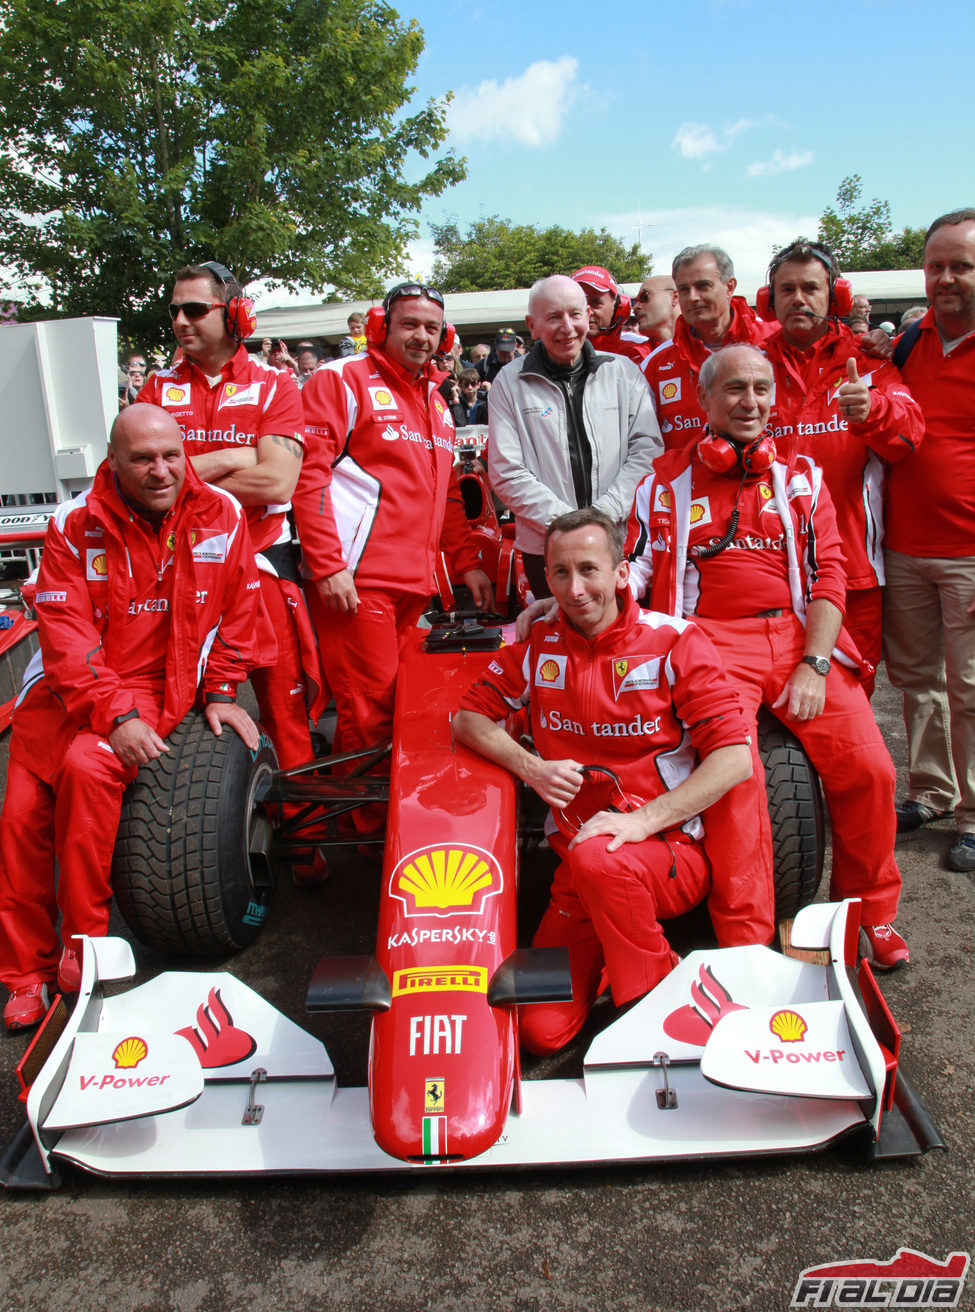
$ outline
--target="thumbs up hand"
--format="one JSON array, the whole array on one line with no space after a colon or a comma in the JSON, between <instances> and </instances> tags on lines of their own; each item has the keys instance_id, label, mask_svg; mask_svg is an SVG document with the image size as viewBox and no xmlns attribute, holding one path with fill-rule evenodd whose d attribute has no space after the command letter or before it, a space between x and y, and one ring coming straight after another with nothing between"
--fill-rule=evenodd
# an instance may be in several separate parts
<instances>
[{"instance_id":1,"label":"thumbs up hand","mask_svg":"<svg viewBox=\"0 0 975 1312\"><path fill-rule=\"evenodd\" d=\"M860 424L865 423L869 415L871 404L871 396L869 386L859 378L855 357L849 357L846 363L847 381L838 390L837 399L842 417L851 423Z\"/></svg>"}]
</instances>

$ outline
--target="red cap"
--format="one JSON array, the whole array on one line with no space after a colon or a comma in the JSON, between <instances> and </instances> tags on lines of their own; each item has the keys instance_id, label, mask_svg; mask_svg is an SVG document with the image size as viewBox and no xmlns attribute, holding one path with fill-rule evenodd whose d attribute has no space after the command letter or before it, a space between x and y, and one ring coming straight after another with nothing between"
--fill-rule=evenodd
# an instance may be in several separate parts
<instances>
[{"instance_id":1,"label":"red cap","mask_svg":"<svg viewBox=\"0 0 975 1312\"><path fill-rule=\"evenodd\" d=\"M572 276L572 280L603 292L608 291L615 295L619 295L619 288L608 269L600 266L584 266L576 271Z\"/></svg>"}]
</instances>

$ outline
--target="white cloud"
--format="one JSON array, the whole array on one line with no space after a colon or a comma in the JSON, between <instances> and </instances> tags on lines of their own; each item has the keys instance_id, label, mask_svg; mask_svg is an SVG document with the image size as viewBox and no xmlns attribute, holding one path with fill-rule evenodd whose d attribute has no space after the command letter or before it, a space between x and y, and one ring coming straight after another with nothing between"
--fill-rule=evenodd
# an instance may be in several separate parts
<instances>
[{"instance_id":1,"label":"white cloud","mask_svg":"<svg viewBox=\"0 0 975 1312\"><path fill-rule=\"evenodd\" d=\"M668 272L674 256L686 246L713 242L731 255L738 278L764 278L774 245L785 245L801 234L815 238L819 216L752 210L741 207L717 205L713 206L595 215L595 226L604 226L628 244L634 240L634 229L641 224L643 249L652 254L655 272Z\"/></svg>"},{"instance_id":2,"label":"white cloud","mask_svg":"<svg viewBox=\"0 0 975 1312\"><path fill-rule=\"evenodd\" d=\"M813 159L813 152L809 150L803 151L793 151L787 154L777 148L773 154L771 160L752 163L747 167L747 177L755 177L782 172L789 172L809 165Z\"/></svg>"},{"instance_id":3,"label":"white cloud","mask_svg":"<svg viewBox=\"0 0 975 1312\"><path fill-rule=\"evenodd\" d=\"M536 148L552 144L559 137L567 111L582 89L576 81L578 61L571 56L562 56L557 61L541 60L531 64L520 76L506 79L501 85L494 79L481 82L477 88L463 87L456 92L447 112L448 125L452 134L461 141L517 140L524 145Z\"/></svg>"},{"instance_id":4,"label":"white cloud","mask_svg":"<svg viewBox=\"0 0 975 1312\"><path fill-rule=\"evenodd\" d=\"M678 149L683 158L692 159L702 158L720 150L716 136L709 126L692 122L681 123L672 143L672 147Z\"/></svg>"},{"instance_id":5,"label":"white cloud","mask_svg":"<svg viewBox=\"0 0 975 1312\"><path fill-rule=\"evenodd\" d=\"M686 159L703 159L710 155L721 153L729 148L734 138L744 132L752 130L762 125L762 120L742 118L732 122L726 122L717 130L706 124L688 121L680 125L671 144Z\"/></svg>"}]
</instances>

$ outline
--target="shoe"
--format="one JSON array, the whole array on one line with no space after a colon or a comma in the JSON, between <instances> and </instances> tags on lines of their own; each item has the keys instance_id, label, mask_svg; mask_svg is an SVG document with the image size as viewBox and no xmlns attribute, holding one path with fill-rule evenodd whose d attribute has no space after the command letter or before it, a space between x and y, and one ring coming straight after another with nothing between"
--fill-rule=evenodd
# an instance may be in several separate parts
<instances>
[{"instance_id":1,"label":"shoe","mask_svg":"<svg viewBox=\"0 0 975 1312\"><path fill-rule=\"evenodd\" d=\"M35 1026L46 1016L49 1006L48 988L46 983L39 982L13 990L4 1008L3 1018L7 1029L13 1031Z\"/></svg>"},{"instance_id":2,"label":"shoe","mask_svg":"<svg viewBox=\"0 0 975 1312\"><path fill-rule=\"evenodd\" d=\"M943 818L948 815L950 811L939 811L925 804L917 802L912 799L906 799L899 803L895 804L896 828L898 833L912 832L927 824Z\"/></svg>"},{"instance_id":3,"label":"shoe","mask_svg":"<svg viewBox=\"0 0 975 1312\"><path fill-rule=\"evenodd\" d=\"M950 869L960 872L970 872L975 871L975 833L959 833L947 852L946 863Z\"/></svg>"},{"instance_id":4,"label":"shoe","mask_svg":"<svg viewBox=\"0 0 975 1312\"><path fill-rule=\"evenodd\" d=\"M860 933L860 956L878 970L894 970L910 962L910 955L906 943L890 923L870 926L862 925Z\"/></svg>"},{"instance_id":5,"label":"shoe","mask_svg":"<svg viewBox=\"0 0 975 1312\"><path fill-rule=\"evenodd\" d=\"M65 994L75 994L80 990L81 978L81 960L78 952L72 949L65 948L62 953L58 967L57 984L59 991Z\"/></svg>"},{"instance_id":6,"label":"shoe","mask_svg":"<svg viewBox=\"0 0 975 1312\"><path fill-rule=\"evenodd\" d=\"M320 849L316 848L310 860L306 862L295 862L291 868L291 875L293 884L301 888L313 887L327 882L331 873L326 860Z\"/></svg>"}]
</instances>

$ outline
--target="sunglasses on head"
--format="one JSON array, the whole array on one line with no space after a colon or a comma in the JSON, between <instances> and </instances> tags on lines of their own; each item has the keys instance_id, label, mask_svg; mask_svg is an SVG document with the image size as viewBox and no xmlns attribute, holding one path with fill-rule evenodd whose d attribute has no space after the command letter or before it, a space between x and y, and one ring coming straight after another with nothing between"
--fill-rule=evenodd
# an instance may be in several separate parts
<instances>
[{"instance_id":1,"label":"sunglasses on head","mask_svg":"<svg viewBox=\"0 0 975 1312\"><path fill-rule=\"evenodd\" d=\"M392 289L386 299L386 310L390 309L395 300L405 297L425 297L444 308L444 299L442 293L435 289L421 283L407 283Z\"/></svg>"},{"instance_id":2,"label":"sunglasses on head","mask_svg":"<svg viewBox=\"0 0 975 1312\"><path fill-rule=\"evenodd\" d=\"M210 303L190 301L181 303L170 303L168 307L170 318L174 323L181 311L189 321L196 321L202 319L213 309L217 308L224 309L224 303Z\"/></svg>"}]
</instances>

